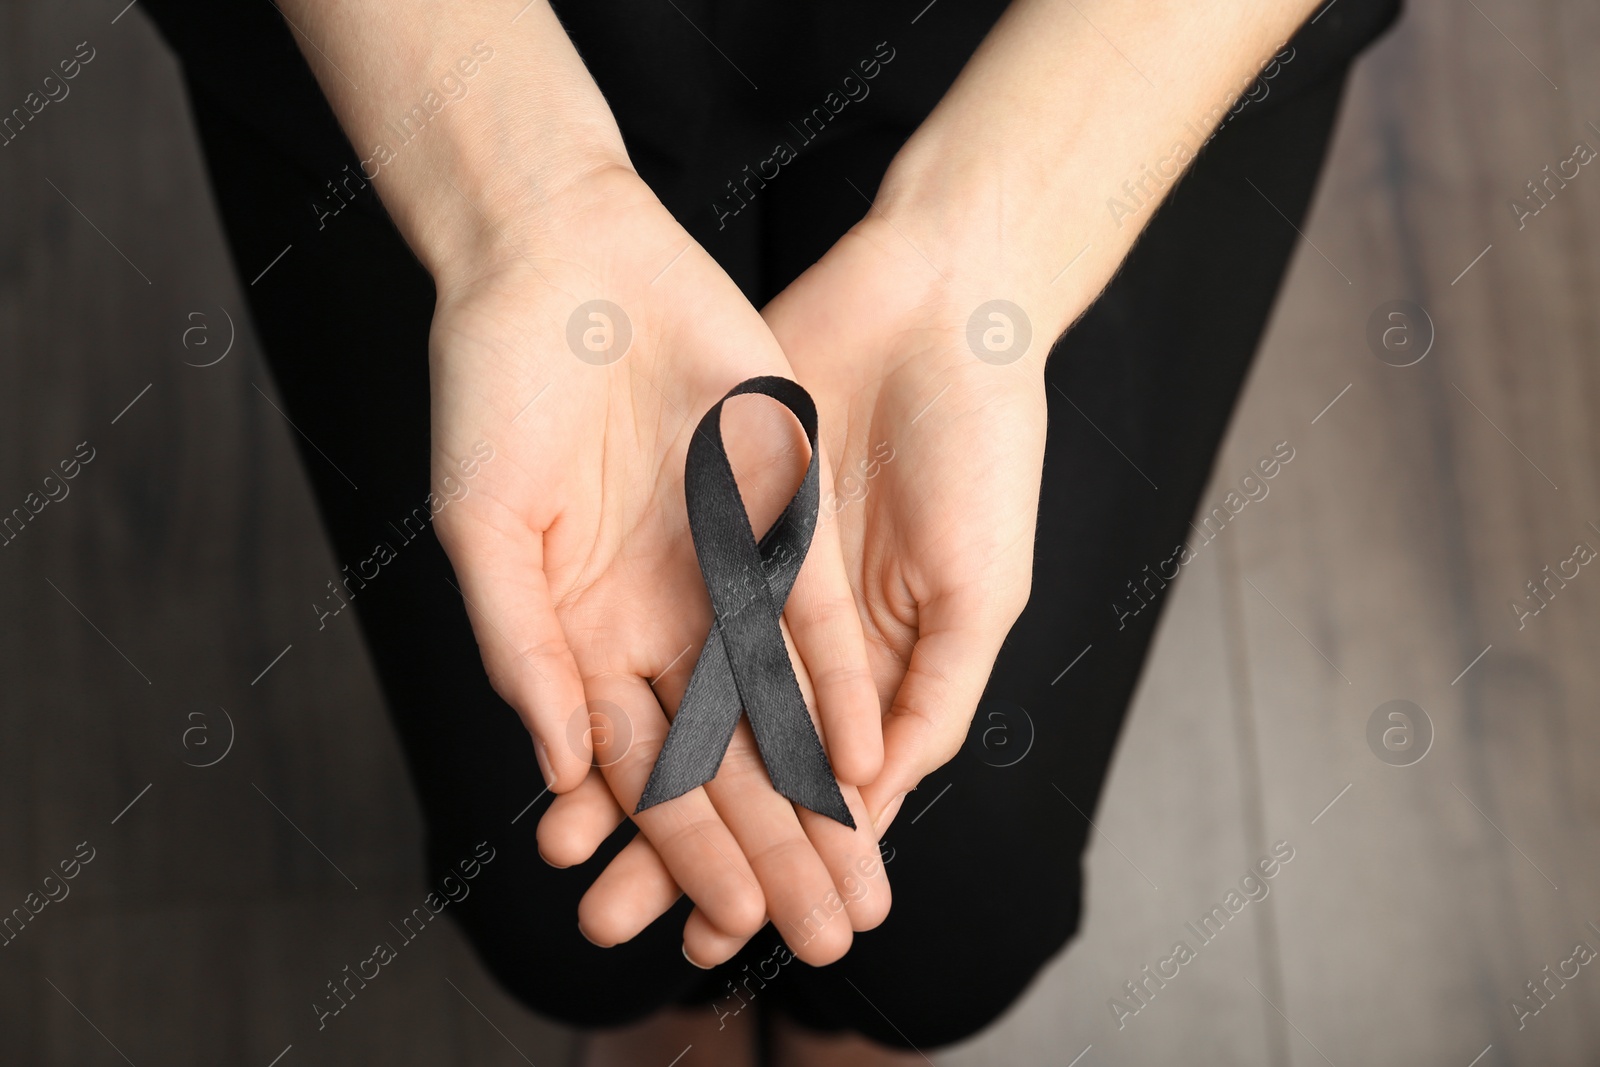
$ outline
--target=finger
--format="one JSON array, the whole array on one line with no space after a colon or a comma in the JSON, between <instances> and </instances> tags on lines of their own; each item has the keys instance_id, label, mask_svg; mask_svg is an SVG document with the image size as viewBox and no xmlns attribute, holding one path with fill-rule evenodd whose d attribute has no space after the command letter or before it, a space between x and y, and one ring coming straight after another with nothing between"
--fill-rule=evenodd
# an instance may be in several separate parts
<instances>
[{"instance_id":1,"label":"finger","mask_svg":"<svg viewBox=\"0 0 1600 1067\"><path fill-rule=\"evenodd\" d=\"M884 727L884 767L878 778L860 791L880 836L888 827L906 795L928 774L944 765L960 751L1008 627L985 625L979 613L931 605L920 614L925 625L914 646L906 673L896 694Z\"/></svg>"},{"instance_id":2,"label":"finger","mask_svg":"<svg viewBox=\"0 0 1600 1067\"><path fill-rule=\"evenodd\" d=\"M646 838L640 833L613 859L580 901L580 928L590 940L607 947L632 939L672 908L683 894ZM724 934L706 917L704 911L695 906L686 922L683 939L684 955L694 965L707 970L731 958L750 940L750 936Z\"/></svg>"},{"instance_id":3,"label":"finger","mask_svg":"<svg viewBox=\"0 0 1600 1067\"><path fill-rule=\"evenodd\" d=\"M717 775L704 790L745 854L763 890L767 913L781 933L790 928L799 929L818 907L828 919L838 913L827 909L827 902L840 900L827 866L802 827L794 804L774 791L747 720L741 718ZM796 955L815 966L834 961L847 951L853 935L848 920L814 923L808 930L803 949L785 935ZM717 923L724 933L731 935L746 933Z\"/></svg>"},{"instance_id":4,"label":"finger","mask_svg":"<svg viewBox=\"0 0 1600 1067\"><path fill-rule=\"evenodd\" d=\"M440 519L437 532L455 568L487 674L496 692L515 709L532 735L537 759L548 786L558 794L575 788L587 777L591 761L587 736L568 744L567 729L570 718L584 709L584 690L578 668L554 609L543 566L543 537L530 529L511 533L482 524L466 527Z\"/></svg>"},{"instance_id":5,"label":"finger","mask_svg":"<svg viewBox=\"0 0 1600 1067\"><path fill-rule=\"evenodd\" d=\"M683 949L685 957L694 965L703 969L710 969L729 960L748 943L750 937L729 935L718 929L697 907L691 913L685 924L683 936Z\"/></svg>"},{"instance_id":6,"label":"finger","mask_svg":"<svg viewBox=\"0 0 1600 1067\"><path fill-rule=\"evenodd\" d=\"M856 786L840 783L841 795L856 824L854 829L796 804L794 809L805 833L823 860L838 896L842 897L853 931L875 928L886 917L889 905L887 878L876 864L878 836ZM812 680L796 652L793 639L785 624L784 637L808 711L817 704ZM804 930L790 929L785 932L786 940L791 934L801 939L809 936ZM821 901L829 906L828 915L837 910L838 900ZM815 903L806 913L814 923L817 918ZM882 889L871 900L867 899L876 886ZM774 923L783 924L785 916L774 916ZM713 792L713 802L720 804L718 797Z\"/></svg>"},{"instance_id":7,"label":"finger","mask_svg":"<svg viewBox=\"0 0 1600 1067\"><path fill-rule=\"evenodd\" d=\"M836 524L827 512L835 506L828 464L822 463L824 511L785 607L784 617L791 638L813 686L823 742L836 776L844 783L863 785L878 777L883 761L882 710L869 665L865 638L856 598L848 577Z\"/></svg>"},{"instance_id":8,"label":"finger","mask_svg":"<svg viewBox=\"0 0 1600 1067\"><path fill-rule=\"evenodd\" d=\"M557 795L540 818L536 832L538 851L545 861L555 867L564 868L585 862L626 818L626 814L617 802L600 770L594 769L577 787L567 793Z\"/></svg>"},{"instance_id":9,"label":"finger","mask_svg":"<svg viewBox=\"0 0 1600 1067\"><path fill-rule=\"evenodd\" d=\"M607 866L578 903L578 925L585 937L603 947L610 947L632 939L673 906L683 893L657 852L644 835L634 837Z\"/></svg>"},{"instance_id":10,"label":"finger","mask_svg":"<svg viewBox=\"0 0 1600 1067\"><path fill-rule=\"evenodd\" d=\"M859 790L851 786L844 786L841 791L857 824L852 829L830 818L802 808L796 809L805 832L825 864L852 930L858 932L872 929L881 924L890 912L892 898L887 875L878 846L878 836ZM801 928L782 931L787 942L791 933L800 938L808 936L804 923L816 924L818 910L814 907L805 915ZM830 917L838 902L823 899L824 910Z\"/></svg>"},{"instance_id":11,"label":"finger","mask_svg":"<svg viewBox=\"0 0 1600 1067\"><path fill-rule=\"evenodd\" d=\"M859 826L856 832L824 816L798 808L801 821L828 867L837 892L816 899L798 920L774 922L793 955L818 965L836 961L850 946L849 941L838 940L823 953L813 949L818 932L839 919L841 908L853 931L872 929L886 919L891 903L887 876L865 806L857 790L848 786L842 791ZM698 908L694 910L685 924L683 950L692 963L709 969L732 958L750 939L729 935L718 929Z\"/></svg>"},{"instance_id":12,"label":"finger","mask_svg":"<svg viewBox=\"0 0 1600 1067\"><path fill-rule=\"evenodd\" d=\"M668 730L668 723L647 681L632 675L608 674L587 679L592 709L603 708L616 719L615 729L595 733L595 752L610 790L653 846L679 886L701 907L718 927L731 934L752 935L765 923L766 902L754 870L702 787L640 812L636 808Z\"/></svg>"},{"instance_id":13,"label":"finger","mask_svg":"<svg viewBox=\"0 0 1600 1067\"><path fill-rule=\"evenodd\" d=\"M814 930L838 913L841 899L852 930L871 929L888 913L889 899L870 819L856 789L846 786L842 792L858 824L855 832L826 817L798 809L803 829L815 849L818 838L828 840L827 851L818 848L827 877L815 879L810 892L796 895L803 907L778 911L794 920L798 932L792 935L795 940L805 940L808 920ZM769 817L784 826L783 809L798 810L775 795L763 769L757 771L747 749L752 740L747 724L736 732L735 767L741 762L749 766L748 783L736 783L725 762L722 774L706 789L714 804L725 803L730 811L741 812L754 798L772 805ZM697 907L685 927L685 955L696 965L713 966L733 956L750 938L721 931ZM682 654L662 672L652 687L669 701L681 695L691 657ZM815 960L826 963L849 947L841 941L814 955ZM794 880L782 870L768 872L757 867L757 878L762 882ZM605 762L615 758L602 743L596 746L597 757ZM810 680L802 669L798 678L807 697L811 697ZM735 838L746 828L734 825ZM753 846L740 839L749 854ZM750 827L748 832L761 833L760 827ZM661 901L663 909L672 902Z\"/></svg>"}]
</instances>

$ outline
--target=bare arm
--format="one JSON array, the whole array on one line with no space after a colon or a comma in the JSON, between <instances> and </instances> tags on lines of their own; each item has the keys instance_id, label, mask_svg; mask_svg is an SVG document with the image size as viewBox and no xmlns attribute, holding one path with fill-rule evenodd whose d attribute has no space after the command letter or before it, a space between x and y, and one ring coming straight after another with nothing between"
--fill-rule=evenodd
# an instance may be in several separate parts
<instances>
[{"instance_id":1,"label":"bare arm","mask_svg":"<svg viewBox=\"0 0 1600 1067\"><path fill-rule=\"evenodd\" d=\"M1014 0L940 103L896 157L879 194L876 206L954 281L1008 293L1033 316L1037 332L1054 340L1099 293L1205 139L1317 5L1316 0L1155 0ZM1083 258L1056 281L1071 256L1087 245Z\"/></svg>"},{"instance_id":2,"label":"bare arm","mask_svg":"<svg viewBox=\"0 0 1600 1067\"><path fill-rule=\"evenodd\" d=\"M538 227L554 198L600 167L628 165L621 138L604 99L545 0L530 3L456 4L435 0L280 0L279 6L342 125L401 232L436 281L465 278L537 237Z\"/></svg>"},{"instance_id":3,"label":"bare arm","mask_svg":"<svg viewBox=\"0 0 1600 1067\"><path fill-rule=\"evenodd\" d=\"M539 849L553 864L578 864L637 804L696 656L682 654L710 631L711 609L687 528L682 482L687 444L701 415L746 377L795 374L759 314L633 172L608 108L546 1L460 4L429 0L282 0L304 52L391 215L439 290L430 335L431 430L435 487L479 444L492 451L463 499L440 512L434 528L454 567L490 681L524 720L557 809L575 810L576 823L540 822ZM689 894L699 906L685 928L690 946L752 935L769 916L792 925L853 872L853 856L876 848L857 789L845 786L858 829L802 816L767 781L748 726L738 727L722 775L672 801L632 815L642 832L624 853L624 902L615 910L580 908L579 924L599 944L632 936L632 915ZM795 669L834 748L834 771L848 782L869 782L881 762L880 714L838 541L820 532L802 566L782 621L797 654ZM771 524L799 476L790 415L760 402L729 405L723 436L740 472L772 472L742 490L758 531ZM868 903L851 902L851 919L797 952L819 963L843 954L853 929L873 925L887 909L887 885Z\"/></svg>"}]
</instances>

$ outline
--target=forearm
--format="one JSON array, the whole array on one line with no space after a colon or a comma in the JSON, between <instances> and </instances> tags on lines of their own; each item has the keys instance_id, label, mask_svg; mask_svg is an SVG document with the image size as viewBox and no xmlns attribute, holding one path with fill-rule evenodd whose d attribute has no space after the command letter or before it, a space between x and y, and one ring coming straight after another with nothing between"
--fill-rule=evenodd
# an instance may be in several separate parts
<instances>
[{"instance_id":1,"label":"forearm","mask_svg":"<svg viewBox=\"0 0 1600 1067\"><path fill-rule=\"evenodd\" d=\"M1000 295L1020 305L1033 321L1034 335L1054 339L1097 296L1206 138L1315 7L1315 0L1221 0L1204 6L1178 0L1134 4L1119 0L1015 0L935 110L902 149L885 179L875 207L945 275L939 284L982 300ZM1048 343L1028 355L1040 366Z\"/></svg>"},{"instance_id":2,"label":"forearm","mask_svg":"<svg viewBox=\"0 0 1600 1067\"><path fill-rule=\"evenodd\" d=\"M628 164L620 135L601 95L545 0L460 5L441 0L278 0L282 12L359 157L363 175L373 183L402 234L435 278L467 276L480 261L516 251L510 244L534 243L549 206L563 191L599 167Z\"/></svg>"}]
</instances>

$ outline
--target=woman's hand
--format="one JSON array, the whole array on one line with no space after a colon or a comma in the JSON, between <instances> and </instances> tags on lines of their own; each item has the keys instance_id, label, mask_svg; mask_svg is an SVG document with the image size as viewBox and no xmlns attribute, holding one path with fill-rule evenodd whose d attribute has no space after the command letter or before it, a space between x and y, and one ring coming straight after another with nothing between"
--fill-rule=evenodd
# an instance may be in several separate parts
<instances>
[{"instance_id":1,"label":"woman's hand","mask_svg":"<svg viewBox=\"0 0 1600 1067\"><path fill-rule=\"evenodd\" d=\"M1021 309L985 306L992 290L934 266L879 214L858 225L765 309L763 314L824 416L826 454L835 457L836 497L824 507L824 522L837 528L866 633L874 680L886 708L883 772L860 792L881 833L898 812L905 794L959 751L1003 640L1028 599L1045 436L1044 357L1054 336L1035 337Z\"/></svg>"},{"instance_id":2,"label":"woman's hand","mask_svg":"<svg viewBox=\"0 0 1600 1067\"><path fill-rule=\"evenodd\" d=\"M1316 0L1230 0L1202 11L1174 0L1138 5L1014 0L943 98L898 154L881 183L871 214L763 311L801 380L818 399L838 484L858 483L836 514L881 696L892 703L884 727L884 772L861 792L882 829L895 817L906 792L959 751L1001 643L1028 600L1045 437L1044 363L1054 342L1098 295L1202 143L1194 134L1225 115L1313 7Z\"/></svg>"},{"instance_id":3,"label":"woman's hand","mask_svg":"<svg viewBox=\"0 0 1600 1067\"><path fill-rule=\"evenodd\" d=\"M456 5L447 0L283 0L283 8L325 92L397 227L434 279L438 294L430 346L435 491L447 497L462 462L479 462L470 493L439 513L435 528L452 561L493 683L530 728L560 816L539 831L546 856L568 865L584 858L635 806L668 726L661 701L674 707L712 615L687 528L682 485L686 445L702 413L747 376L793 373L759 315L633 173L611 113L547 2ZM772 790L744 730L717 781L636 816L643 833L611 878L625 883L624 907L582 910L583 929L602 943L633 936L637 913L680 884L699 905L685 940L742 942L771 914L798 920L850 873L847 849L859 835L830 822L823 828ZM785 633L838 775L849 783L872 779L881 761L880 715L836 538L816 537L785 608ZM723 433L755 527L763 531L792 493L807 459L797 425L778 405L758 398L739 398L728 406ZM395 116L426 128L397 139ZM592 750L605 767L590 774Z\"/></svg>"},{"instance_id":4,"label":"woman's hand","mask_svg":"<svg viewBox=\"0 0 1600 1067\"><path fill-rule=\"evenodd\" d=\"M491 681L525 720L556 801L540 828L541 851L561 866L584 860L637 803L669 726L662 707L675 707L711 624L710 604L687 527L683 486L686 449L702 414L745 377L794 374L760 316L629 169L603 166L542 205L537 227L495 233L459 280L445 271L431 341L435 492L446 497L460 461L480 439L494 447L494 460L480 465L469 494L439 515L437 531L454 565ZM859 831L797 809L772 789L747 726L741 727L715 782L633 816L644 834L609 877L621 903L581 908L583 929L595 942L612 943L639 932L633 916L687 892L699 906L685 939L712 956L721 941L743 942L771 916L798 923L853 872L854 854L875 846L865 808L849 789ZM866 667L861 631L835 535L819 530L786 607L785 623L792 653L842 780L871 781L881 762L879 707ZM763 397L741 397L727 404L723 435L756 532L765 531L789 500L808 460L804 437L787 411Z\"/></svg>"}]
</instances>

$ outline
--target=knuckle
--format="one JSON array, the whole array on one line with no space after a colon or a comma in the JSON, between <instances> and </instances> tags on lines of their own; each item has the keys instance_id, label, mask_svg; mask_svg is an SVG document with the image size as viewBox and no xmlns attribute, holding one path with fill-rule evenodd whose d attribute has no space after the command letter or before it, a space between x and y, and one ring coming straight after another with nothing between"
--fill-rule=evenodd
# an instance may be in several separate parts
<instances>
[{"instance_id":1,"label":"knuckle","mask_svg":"<svg viewBox=\"0 0 1600 1067\"><path fill-rule=\"evenodd\" d=\"M816 598L808 607L811 623L818 628L829 628L849 622L858 620L858 612L853 599L846 597L821 596Z\"/></svg>"},{"instance_id":2,"label":"knuckle","mask_svg":"<svg viewBox=\"0 0 1600 1067\"><path fill-rule=\"evenodd\" d=\"M756 849L747 852L747 857L751 865L759 874L763 867L782 868L785 857L798 857L795 866L804 861L806 853L813 850L809 840L802 836L793 837L785 836L769 842Z\"/></svg>"},{"instance_id":3,"label":"knuckle","mask_svg":"<svg viewBox=\"0 0 1600 1067\"><path fill-rule=\"evenodd\" d=\"M765 898L759 890L737 878L738 884L718 908L716 925L726 933L738 939L747 939L755 935L767 923L767 912Z\"/></svg>"},{"instance_id":4,"label":"knuckle","mask_svg":"<svg viewBox=\"0 0 1600 1067\"><path fill-rule=\"evenodd\" d=\"M713 781L717 783L719 794L730 788L746 787L753 782L769 789L765 765L758 751L753 744L742 743L737 734L726 751L721 765Z\"/></svg>"},{"instance_id":5,"label":"knuckle","mask_svg":"<svg viewBox=\"0 0 1600 1067\"><path fill-rule=\"evenodd\" d=\"M662 740L654 736L641 736L636 732L625 749L621 753L612 752L608 746L597 746L597 754L608 782L625 783L638 781L641 792L655 764L662 746Z\"/></svg>"},{"instance_id":6,"label":"knuckle","mask_svg":"<svg viewBox=\"0 0 1600 1067\"><path fill-rule=\"evenodd\" d=\"M853 658L848 661L835 661L812 671L813 682L818 690L841 691L866 690L875 686L872 676L865 662Z\"/></svg>"},{"instance_id":7,"label":"knuckle","mask_svg":"<svg viewBox=\"0 0 1600 1067\"><path fill-rule=\"evenodd\" d=\"M698 851L698 845L711 842L707 830L721 830L721 824L716 818L705 816L677 818L672 826L659 834L658 851L664 855L671 854L681 854L687 849ZM662 807L671 807L674 803L670 801Z\"/></svg>"},{"instance_id":8,"label":"knuckle","mask_svg":"<svg viewBox=\"0 0 1600 1067\"><path fill-rule=\"evenodd\" d=\"M560 661L564 664L570 655L567 643L563 637L551 636L535 640L531 643L517 645L517 655L525 664L536 669L543 662Z\"/></svg>"},{"instance_id":9,"label":"knuckle","mask_svg":"<svg viewBox=\"0 0 1600 1067\"><path fill-rule=\"evenodd\" d=\"M563 638L551 637L527 643L508 644L498 633L477 631L479 647L487 676L493 689L505 701L526 714L532 710L529 692L533 678L547 676L574 666L570 651Z\"/></svg>"}]
</instances>

